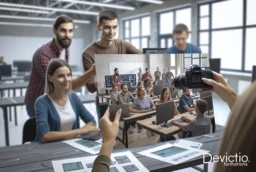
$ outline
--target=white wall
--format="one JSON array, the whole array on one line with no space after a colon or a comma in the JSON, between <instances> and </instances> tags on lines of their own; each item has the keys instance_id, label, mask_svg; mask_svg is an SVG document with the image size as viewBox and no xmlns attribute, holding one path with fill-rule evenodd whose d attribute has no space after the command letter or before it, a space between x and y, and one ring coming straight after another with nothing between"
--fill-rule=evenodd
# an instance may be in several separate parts
<instances>
[{"instance_id":1,"label":"white wall","mask_svg":"<svg viewBox=\"0 0 256 172\"><path fill-rule=\"evenodd\" d=\"M51 41L54 37L53 33L52 28L48 28L21 26L0 26L0 56L5 56L5 61L9 64L13 64L13 60L32 60L33 55L36 50L41 46ZM69 64L73 65L77 65L82 68L82 53L85 48L93 42L93 25L79 25L79 28L75 29L74 35L70 49L70 59Z\"/></svg>"},{"instance_id":2,"label":"white wall","mask_svg":"<svg viewBox=\"0 0 256 172\"><path fill-rule=\"evenodd\" d=\"M18 36L20 37L14 36L0 36L1 54L1 55L5 57L5 61L9 64L11 64L15 60L32 60L33 55L36 50L44 44L45 44L51 40L53 39L50 37L30 37ZM82 39L73 39L70 48L70 64L75 65L81 66L82 57L82 53L84 48L84 40Z\"/></svg>"}]
</instances>

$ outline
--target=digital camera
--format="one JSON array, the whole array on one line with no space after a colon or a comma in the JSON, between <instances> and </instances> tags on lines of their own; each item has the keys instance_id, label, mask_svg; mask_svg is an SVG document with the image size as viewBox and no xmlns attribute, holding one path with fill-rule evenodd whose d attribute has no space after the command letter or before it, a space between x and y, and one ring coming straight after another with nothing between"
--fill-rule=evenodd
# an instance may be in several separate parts
<instances>
[{"instance_id":1,"label":"digital camera","mask_svg":"<svg viewBox=\"0 0 256 172\"><path fill-rule=\"evenodd\" d=\"M213 87L203 82L202 79L203 78L213 79L213 74L211 70L206 70L197 65L193 65L188 69L186 69L185 73L180 75L175 76L174 80L174 84L177 89L188 89L205 88L210 88Z\"/></svg>"}]
</instances>

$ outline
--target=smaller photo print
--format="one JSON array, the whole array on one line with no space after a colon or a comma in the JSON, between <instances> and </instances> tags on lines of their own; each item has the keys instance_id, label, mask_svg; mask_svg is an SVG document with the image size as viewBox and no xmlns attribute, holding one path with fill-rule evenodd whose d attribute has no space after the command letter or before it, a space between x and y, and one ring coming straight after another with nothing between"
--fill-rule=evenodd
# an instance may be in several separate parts
<instances>
[{"instance_id":1,"label":"smaller photo print","mask_svg":"<svg viewBox=\"0 0 256 172\"><path fill-rule=\"evenodd\" d=\"M115 167L110 167L110 172L119 172L117 168Z\"/></svg>"},{"instance_id":2,"label":"smaller photo print","mask_svg":"<svg viewBox=\"0 0 256 172\"><path fill-rule=\"evenodd\" d=\"M163 158L164 158L176 155L180 153L188 151L188 149L186 149L178 147L173 146L165 149L164 149L154 152L150 153L158 156L159 156Z\"/></svg>"},{"instance_id":3,"label":"smaller photo print","mask_svg":"<svg viewBox=\"0 0 256 172\"><path fill-rule=\"evenodd\" d=\"M93 167L93 163L89 163L91 164L86 164L87 169L88 168L92 168Z\"/></svg>"},{"instance_id":4,"label":"smaller photo print","mask_svg":"<svg viewBox=\"0 0 256 172\"><path fill-rule=\"evenodd\" d=\"M81 162L75 162L71 163L67 163L62 165L63 167L64 172L68 172L73 171L84 169L84 168Z\"/></svg>"},{"instance_id":5,"label":"smaller photo print","mask_svg":"<svg viewBox=\"0 0 256 172\"><path fill-rule=\"evenodd\" d=\"M126 172L135 172L140 170L133 164L130 165L123 166L123 168L124 168Z\"/></svg>"},{"instance_id":6,"label":"smaller photo print","mask_svg":"<svg viewBox=\"0 0 256 172\"><path fill-rule=\"evenodd\" d=\"M116 160L118 164L122 164L129 163L131 162L129 158L126 156L117 156L119 157L115 157L115 161Z\"/></svg>"},{"instance_id":7,"label":"smaller photo print","mask_svg":"<svg viewBox=\"0 0 256 172\"><path fill-rule=\"evenodd\" d=\"M97 146L99 147L92 148L93 151L98 152L100 151L101 147L102 146Z\"/></svg>"},{"instance_id":8,"label":"smaller photo print","mask_svg":"<svg viewBox=\"0 0 256 172\"><path fill-rule=\"evenodd\" d=\"M99 143L94 141L88 140L83 140L85 139L81 140L75 141L77 143L88 148L96 147L97 146L102 145Z\"/></svg>"}]
</instances>

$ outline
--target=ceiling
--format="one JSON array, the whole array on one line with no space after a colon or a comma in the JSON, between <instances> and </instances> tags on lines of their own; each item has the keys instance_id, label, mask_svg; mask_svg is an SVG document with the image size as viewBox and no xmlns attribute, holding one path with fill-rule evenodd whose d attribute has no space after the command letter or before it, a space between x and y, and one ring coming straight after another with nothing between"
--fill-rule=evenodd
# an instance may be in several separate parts
<instances>
[{"instance_id":1,"label":"ceiling","mask_svg":"<svg viewBox=\"0 0 256 172\"><path fill-rule=\"evenodd\" d=\"M148 1L156 1L163 2L168 0L1 0L0 3L0 22L14 22L19 23L17 22L35 23L40 21L40 23L47 23L57 17L58 15L65 14L82 23L86 24L96 22L96 17L98 13L104 9L110 9L116 11L117 13L121 13L130 10L135 10L140 8L146 5L158 5ZM146 1L142 3L141 1Z\"/></svg>"}]
</instances>

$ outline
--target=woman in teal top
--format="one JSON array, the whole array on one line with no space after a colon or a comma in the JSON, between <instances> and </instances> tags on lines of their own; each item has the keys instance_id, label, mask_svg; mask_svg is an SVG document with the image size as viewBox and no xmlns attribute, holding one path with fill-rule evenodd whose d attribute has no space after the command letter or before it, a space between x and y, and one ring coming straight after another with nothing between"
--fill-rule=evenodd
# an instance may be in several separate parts
<instances>
[{"instance_id":1,"label":"woman in teal top","mask_svg":"<svg viewBox=\"0 0 256 172\"><path fill-rule=\"evenodd\" d=\"M36 122L37 132L36 136L35 141L40 142L48 142L64 140L70 139L74 138L91 131L100 131L95 125L95 121L93 117L90 112L86 109L77 95L73 92L71 92L71 88L72 72L68 64L64 60L58 59L54 59L50 61L47 69L46 76L45 94L41 96L37 99L35 104ZM79 116L87 124L80 128L79 121Z\"/></svg>"}]
</instances>

